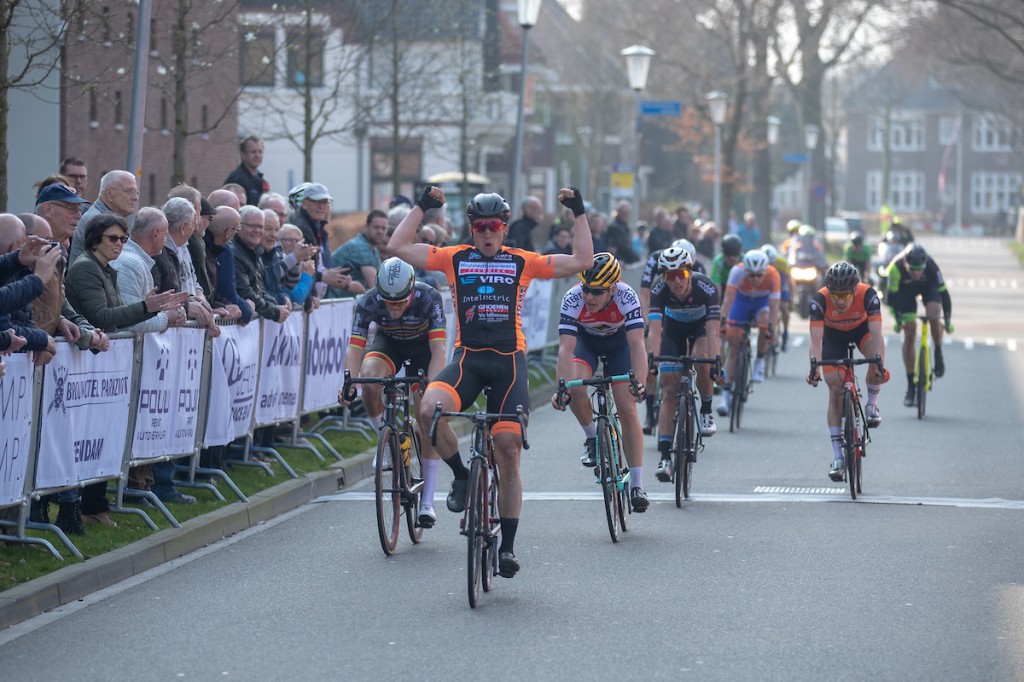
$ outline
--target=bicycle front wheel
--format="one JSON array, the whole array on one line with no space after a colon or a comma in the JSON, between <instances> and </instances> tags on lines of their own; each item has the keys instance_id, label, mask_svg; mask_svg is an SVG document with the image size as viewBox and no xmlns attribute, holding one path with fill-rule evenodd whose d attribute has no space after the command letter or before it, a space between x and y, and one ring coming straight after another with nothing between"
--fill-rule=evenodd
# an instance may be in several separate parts
<instances>
[{"instance_id":1,"label":"bicycle front wheel","mask_svg":"<svg viewBox=\"0 0 1024 682\"><path fill-rule=\"evenodd\" d=\"M405 506L407 531L412 542L417 545L421 540L424 528L418 524L418 518L423 479L419 434L414 428L411 432L411 449L409 455L409 461L405 467L405 476L406 492L403 498Z\"/></svg>"},{"instance_id":2,"label":"bicycle front wheel","mask_svg":"<svg viewBox=\"0 0 1024 682\"><path fill-rule=\"evenodd\" d=\"M396 463L396 457L400 457L397 432L390 426L386 425L380 431L374 468L376 512L379 537L384 553L389 556L394 554L398 540L401 510L401 479L400 464Z\"/></svg>"},{"instance_id":3,"label":"bicycle front wheel","mask_svg":"<svg viewBox=\"0 0 1024 682\"><path fill-rule=\"evenodd\" d=\"M611 428L607 418L599 418L597 441L599 477L602 490L608 528L612 541L617 543L619 534L619 497L616 478L616 469Z\"/></svg>"},{"instance_id":4,"label":"bicycle front wheel","mask_svg":"<svg viewBox=\"0 0 1024 682\"><path fill-rule=\"evenodd\" d=\"M734 376L732 396L730 407L730 433L740 429L743 405L746 399L746 395L749 378L749 352L741 349L738 353Z\"/></svg>"},{"instance_id":5,"label":"bicycle front wheel","mask_svg":"<svg viewBox=\"0 0 1024 682\"><path fill-rule=\"evenodd\" d=\"M677 508L681 508L683 500L689 497L690 478L692 473L692 461L691 452L693 421L693 407L690 397L681 392L677 411L674 456L675 460L674 465L675 500Z\"/></svg>"},{"instance_id":6,"label":"bicycle front wheel","mask_svg":"<svg viewBox=\"0 0 1024 682\"><path fill-rule=\"evenodd\" d=\"M844 392L842 412L844 424L843 429L843 452L849 489L852 499L857 499L857 459L855 409L853 397L849 392Z\"/></svg>"},{"instance_id":7,"label":"bicycle front wheel","mask_svg":"<svg viewBox=\"0 0 1024 682\"><path fill-rule=\"evenodd\" d=\"M468 485L468 494L465 527L465 533L467 537L467 577L468 597L471 608L476 608L480 589L483 560L483 548L486 523L485 510L486 481L483 471L483 461L479 458L473 458L471 464Z\"/></svg>"},{"instance_id":8,"label":"bicycle front wheel","mask_svg":"<svg viewBox=\"0 0 1024 682\"><path fill-rule=\"evenodd\" d=\"M481 584L485 593L490 591L493 576L497 573L497 554L500 529L500 520L498 508L498 499L499 477L497 468L492 466L489 470L486 514L489 518L486 527L488 533L483 543L482 554Z\"/></svg>"},{"instance_id":9,"label":"bicycle front wheel","mask_svg":"<svg viewBox=\"0 0 1024 682\"><path fill-rule=\"evenodd\" d=\"M930 378L930 373L931 369L930 362L929 348L927 344L922 344L919 349L917 361L917 369L916 396L918 418L923 419L925 415L928 383ZM922 334L929 333L929 329L921 329Z\"/></svg>"}]
</instances>

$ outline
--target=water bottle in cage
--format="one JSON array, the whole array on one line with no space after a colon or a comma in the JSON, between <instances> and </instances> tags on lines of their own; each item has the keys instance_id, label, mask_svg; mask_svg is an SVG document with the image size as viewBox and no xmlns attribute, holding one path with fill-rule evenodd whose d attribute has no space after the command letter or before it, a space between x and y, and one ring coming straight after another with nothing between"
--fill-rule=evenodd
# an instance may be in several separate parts
<instances>
[{"instance_id":1,"label":"water bottle in cage","mask_svg":"<svg viewBox=\"0 0 1024 682\"><path fill-rule=\"evenodd\" d=\"M400 433L399 443L404 466L408 467L410 464L410 460L411 440L408 434L404 433Z\"/></svg>"}]
</instances>

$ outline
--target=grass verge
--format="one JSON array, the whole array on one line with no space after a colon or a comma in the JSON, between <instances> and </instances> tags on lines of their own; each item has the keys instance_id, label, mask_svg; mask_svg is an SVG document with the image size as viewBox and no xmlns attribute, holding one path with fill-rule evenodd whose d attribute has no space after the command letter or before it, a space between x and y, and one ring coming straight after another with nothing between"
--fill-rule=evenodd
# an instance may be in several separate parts
<instances>
[{"instance_id":1,"label":"grass verge","mask_svg":"<svg viewBox=\"0 0 1024 682\"><path fill-rule=\"evenodd\" d=\"M1009 248L1015 255L1019 263L1024 267L1024 244L1014 241L1008 243Z\"/></svg>"}]
</instances>

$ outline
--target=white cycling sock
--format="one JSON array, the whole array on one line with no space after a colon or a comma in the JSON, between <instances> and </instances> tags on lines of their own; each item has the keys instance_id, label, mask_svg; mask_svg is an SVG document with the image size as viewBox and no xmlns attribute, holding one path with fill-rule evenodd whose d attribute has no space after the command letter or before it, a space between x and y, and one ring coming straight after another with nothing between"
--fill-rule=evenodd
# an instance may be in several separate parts
<instances>
[{"instance_id":1,"label":"white cycling sock","mask_svg":"<svg viewBox=\"0 0 1024 682\"><path fill-rule=\"evenodd\" d=\"M630 482L631 488L643 488L643 466L632 467L629 467L630 473Z\"/></svg>"},{"instance_id":2,"label":"white cycling sock","mask_svg":"<svg viewBox=\"0 0 1024 682\"><path fill-rule=\"evenodd\" d=\"M867 404L870 405L877 406L879 394L881 389L881 385L874 385L869 383L867 386Z\"/></svg>"},{"instance_id":3,"label":"white cycling sock","mask_svg":"<svg viewBox=\"0 0 1024 682\"><path fill-rule=\"evenodd\" d=\"M378 433L380 432L382 425L382 415L373 416L371 415L367 415Z\"/></svg>"},{"instance_id":4,"label":"white cycling sock","mask_svg":"<svg viewBox=\"0 0 1024 682\"><path fill-rule=\"evenodd\" d=\"M440 466L440 460L422 459L421 465L424 482L421 498L420 506L427 506L433 509L433 504L436 487L437 474Z\"/></svg>"},{"instance_id":5,"label":"white cycling sock","mask_svg":"<svg viewBox=\"0 0 1024 682\"><path fill-rule=\"evenodd\" d=\"M597 425L595 421L591 421L591 423L586 426L582 427L586 438L592 438L596 437L597 433Z\"/></svg>"},{"instance_id":6,"label":"white cycling sock","mask_svg":"<svg viewBox=\"0 0 1024 682\"><path fill-rule=\"evenodd\" d=\"M841 427L837 426L829 426L829 430L833 452L833 460L838 460L842 458L842 453L841 444L842 440L841 431Z\"/></svg>"}]
</instances>

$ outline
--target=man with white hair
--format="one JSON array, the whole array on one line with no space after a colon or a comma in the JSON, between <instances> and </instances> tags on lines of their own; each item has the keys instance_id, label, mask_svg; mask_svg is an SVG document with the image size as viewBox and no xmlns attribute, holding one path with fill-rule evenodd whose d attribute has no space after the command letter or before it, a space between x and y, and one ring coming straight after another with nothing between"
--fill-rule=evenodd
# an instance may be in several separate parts
<instances>
[{"instance_id":1,"label":"man with white hair","mask_svg":"<svg viewBox=\"0 0 1024 682\"><path fill-rule=\"evenodd\" d=\"M112 170L102 176L100 183L100 193L98 198L81 217L77 225L70 249L69 266L84 252L85 225L97 214L114 214L127 220L130 228L134 219L139 197L138 185L134 174L123 170Z\"/></svg>"},{"instance_id":2,"label":"man with white hair","mask_svg":"<svg viewBox=\"0 0 1024 682\"><path fill-rule=\"evenodd\" d=\"M118 274L116 282L122 302L126 304L143 301L154 288L154 279L151 271L154 264L153 256L160 254L166 238L168 223L162 212L156 208L146 207L139 211L129 239L119 256L109 264ZM162 332L171 327L183 326L188 320L183 306L171 310L159 312L154 316L132 326L129 330L139 333Z\"/></svg>"},{"instance_id":3,"label":"man with white hair","mask_svg":"<svg viewBox=\"0 0 1024 682\"><path fill-rule=\"evenodd\" d=\"M178 276L179 290L191 295L185 307L189 319L194 319L214 337L219 336L220 331L214 319L213 311L202 292L196 276L194 263L188 249L188 241L194 230L196 221L196 212L192 203L184 197L173 197L163 204L162 211L168 222L168 230L165 244L175 256Z\"/></svg>"},{"instance_id":4,"label":"man with white hair","mask_svg":"<svg viewBox=\"0 0 1024 682\"><path fill-rule=\"evenodd\" d=\"M264 212L256 206L245 205L239 210L240 220L240 231L232 240L236 279L236 289L239 296L254 303L256 314L266 319L278 322L285 322L291 310L291 304L280 304L266 291L264 283L263 266L260 256L262 249L261 244L264 226Z\"/></svg>"}]
</instances>

